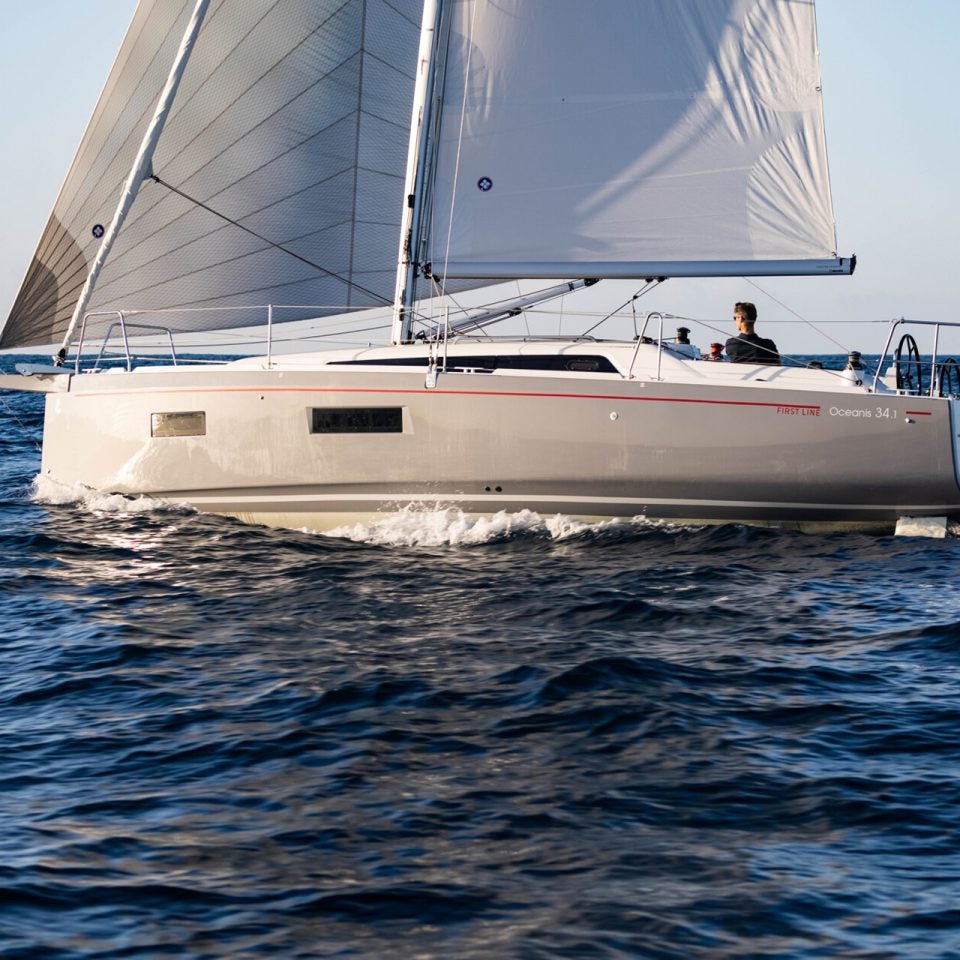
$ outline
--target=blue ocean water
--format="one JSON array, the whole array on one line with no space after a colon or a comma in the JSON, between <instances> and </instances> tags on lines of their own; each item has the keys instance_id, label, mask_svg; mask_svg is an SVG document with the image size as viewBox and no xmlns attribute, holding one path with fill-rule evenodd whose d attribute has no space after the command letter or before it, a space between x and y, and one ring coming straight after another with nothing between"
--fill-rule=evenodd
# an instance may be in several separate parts
<instances>
[{"instance_id":1,"label":"blue ocean water","mask_svg":"<svg viewBox=\"0 0 960 960\"><path fill-rule=\"evenodd\" d=\"M70 502L32 487L39 463L42 397L0 396L0 957L48 960L135 958L684 958L960 958L960 541L795 533L737 526L674 528L638 523L591 526L521 514L478 525L450 512L399 515L384 524L331 537L253 527L180 509L93 496Z\"/></svg>"}]
</instances>

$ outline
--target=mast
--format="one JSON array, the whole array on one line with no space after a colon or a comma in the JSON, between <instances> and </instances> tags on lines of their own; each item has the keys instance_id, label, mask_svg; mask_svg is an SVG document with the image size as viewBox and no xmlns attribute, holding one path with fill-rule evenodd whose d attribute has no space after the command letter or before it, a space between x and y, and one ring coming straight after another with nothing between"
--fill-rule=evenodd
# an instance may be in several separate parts
<instances>
[{"instance_id":1,"label":"mast","mask_svg":"<svg viewBox=\"0 0 960 960\"><path fill-rule=\"evenodd\" d=\"M124 185L117 209L109 226L103 234L100 246L89 272L65 334L61 349L61 358L65 355L75 329L82 318L92 295L98 278L118 234L135 200L143 181L152 175L152 158L172 106L175 96L207 11L210 0L197 0L152 119L145 133L130 173Z\"/></svg>"},{"instance_id":2,"label":"mast","mask_svg":"<svg viewBox=\"0 0 960 960\"><path fill-rule=\"evenodd\" d=\"M424 187L429 139L427 132L433 121L432 105L436 73L435 65L441 12L441 0L425 0L423 11L412 112L400 237L400 242L391 334L391 341L395 344L409 341L418 267L417 258L421 222L425 206Z\"/></svg>"}]
</instances>

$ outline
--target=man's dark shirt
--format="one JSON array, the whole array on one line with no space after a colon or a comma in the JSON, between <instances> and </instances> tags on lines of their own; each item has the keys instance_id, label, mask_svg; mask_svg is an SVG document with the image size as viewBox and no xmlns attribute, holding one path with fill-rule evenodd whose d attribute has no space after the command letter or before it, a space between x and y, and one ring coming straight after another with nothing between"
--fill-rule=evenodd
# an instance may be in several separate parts
<instances>
[{"instance_id":1,"label":"man's dark shirt","mask_svg":"<svg viewBox=\"0 0 960 960\"><path fill-rule=\"evenodd\" d=\"M749 333L728 339L725 346L725 351L731 362L741 362L775 364L780 364L780 357L776 345L772 340L761 337L755 333Z\"/></svg>"}]
</instances>

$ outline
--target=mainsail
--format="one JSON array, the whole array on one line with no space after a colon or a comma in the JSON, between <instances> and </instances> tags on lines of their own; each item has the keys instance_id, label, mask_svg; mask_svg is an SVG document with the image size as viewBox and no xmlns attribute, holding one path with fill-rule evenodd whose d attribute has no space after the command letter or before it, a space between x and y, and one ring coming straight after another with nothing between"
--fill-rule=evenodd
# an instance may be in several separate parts
<instances>
[{"instance_id":1,"label":"mainsail","mask_svg":"<svg viewBox=\"0 0 960 960\"><path fill-rule=\"evenodd\" d=\"M161 182L146 179L98 281L89 309L173 310L163 322L182 330L244 326L264 319L254 306L270 303L304 306L283 312L284 320L382 305L392 300L421 0L213 0L154 156L152 172ZM174 58L193 6L192 0L141 0L0 338L0 347L52 344L62 338ZM197 308L244 307L251 308L204 312Z\"/></svg>"},{"instance_id":2,"label":"mainsail","mask_svg":"<svg viewBox=\"0 0 960 960\"><path fill-rule=\"evenodd\" d=\"M434 164L435 182L426 258L435 274L446 277L615 277L849 273L851 261L838 259L823 126L813 0L523 0L456 0L449 4L442 125Z\"/></svg>"}]
</instances>

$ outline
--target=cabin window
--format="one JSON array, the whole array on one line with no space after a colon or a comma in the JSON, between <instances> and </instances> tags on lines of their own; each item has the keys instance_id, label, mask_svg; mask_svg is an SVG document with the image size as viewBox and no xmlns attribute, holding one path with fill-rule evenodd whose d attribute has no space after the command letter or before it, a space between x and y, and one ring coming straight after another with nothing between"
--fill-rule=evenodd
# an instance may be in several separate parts
<instances>
[{"instance_id":1,"label":"cabin window","mask_svg":"<svg viewBox=\"0 0 960 960\"><path fill-rule=\"evenodd\" d=\"M500 369L550 371L599 372L618 373L617 369L607 357L602 355L561 354L501 355L449 355L446 361L448 370L488 371ZM330 364L345 365L412 366L427 367L429 357L424 356L335 361Z\"/></svg>"},{"instance_id":2,"label":"cabin window","mask_svg":"<svg viewBox=\"0 0 960 960\"><path fill-rule=\"evenodd\" d=\"M199 411L191 412L170 412L152 413L151 418L151 436L155 438L170 437L201 436L205 435L205 412Z\"/></svg>"},{"instance_id":3,"label":"cabin window","mask_svg":"<svg viewBox=\"0 0 960 960\"><path fill-rule=\"evenodd\" d=\"M315 434L348 433L403 433L402 407L348 408L312 408L311 432Z\"/></svg>"}]
</instances>

